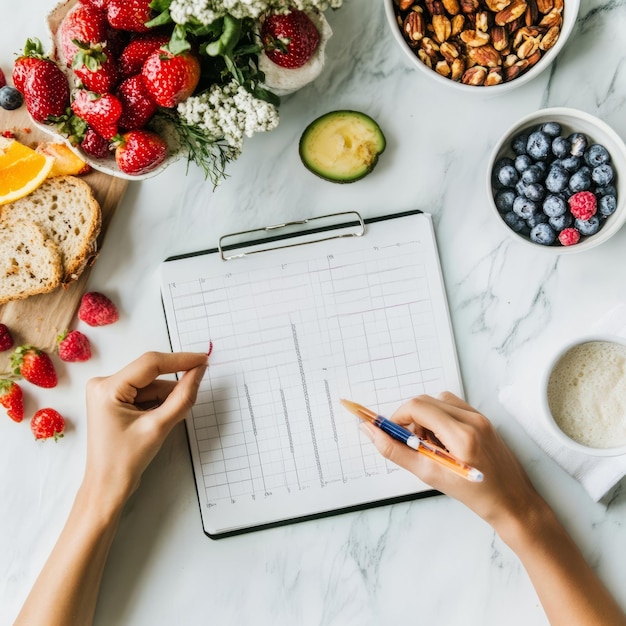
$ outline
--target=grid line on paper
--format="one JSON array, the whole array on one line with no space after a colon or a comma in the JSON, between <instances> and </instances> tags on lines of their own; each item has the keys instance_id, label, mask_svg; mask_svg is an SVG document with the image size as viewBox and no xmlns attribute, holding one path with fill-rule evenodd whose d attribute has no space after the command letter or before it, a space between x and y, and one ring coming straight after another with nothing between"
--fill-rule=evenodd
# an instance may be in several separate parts
<instances>
[{"instance_id":1,"label":"grid line on paper","mask_svg":"<svg viewBox=\"0 0 626 626\"><path fill-rule=\"evenodd\" d=\"M423 276L417 241L397 246L364 249L291 263L203 277L199 280L176 284L171 294L176 330L182 349L192 349L213 339L215 349L193 413L193 426L204 482L206 501L209 505L270 496L282 490L305 491L397 470L360 438L353 419L336 420L332 399L350 395L361 402L382 408L416 394L408 391L426 383L438 385L443 375L435 357L438 349L428 286Z\"/></svg>"}]
</instances>

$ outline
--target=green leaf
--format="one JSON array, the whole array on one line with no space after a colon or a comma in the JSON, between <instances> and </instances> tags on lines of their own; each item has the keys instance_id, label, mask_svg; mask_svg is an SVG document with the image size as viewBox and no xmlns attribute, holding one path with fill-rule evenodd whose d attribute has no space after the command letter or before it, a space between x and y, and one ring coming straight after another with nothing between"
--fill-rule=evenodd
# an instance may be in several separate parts
<instances>
[{"instance_id":1,"label":"green leaf","mask_svg":"<svg viewBox=\"0 0 626 626\"><path fill-rule=\"evenodd\" d=\"M173 31L169 42L166 47L172 54L177 55L191 49L191 45L187 39L187 33L184 26L180 25L176 25Z\"/></svg>"},{"instance_id":2,"label":"green leaf","mask_svg":"<svg viewBox=\"0 0 626 626\"><path fill-rule=\"evenodd\" d=\"M163 25L168 24L173 22L169 10L165 9L155 17L144 24L148 28L154 28Z\"/></svg>"},{"instance_id":3,"label":"green leaf","mask_svg":"<svg viewBox=\"0 0 626 626\"><path fill-rule=\"evenodd\" d=\"M171 4L172 0L153 0L149 3L149 7L156 12L168 11Z\"/></svg>"}]
</instances>

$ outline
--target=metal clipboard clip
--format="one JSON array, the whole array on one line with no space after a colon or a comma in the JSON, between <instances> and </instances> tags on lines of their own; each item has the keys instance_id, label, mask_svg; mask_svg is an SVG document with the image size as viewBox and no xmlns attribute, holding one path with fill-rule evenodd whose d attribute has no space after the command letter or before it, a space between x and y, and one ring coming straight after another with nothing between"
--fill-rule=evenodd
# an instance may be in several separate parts
<instances>
[{"instance_id":1,"label":"metal clipboard clip","mask_svg":"<svg viewBox=\"0 0 626 626\"><path fill-rule=\"evenodd\" d=\"M261 252L297 246L339 238L352 237L362 237L365 233L365 223L358 211L348 211L277 224L260 228L237 232L221 236L218 242L218 249L222 260L226 261L244 257ZM300 239L276 245L276 241L284 241L292 238ZM227 254L229 250L239 250L235 253Z\"/></svg>"}]
</instances>

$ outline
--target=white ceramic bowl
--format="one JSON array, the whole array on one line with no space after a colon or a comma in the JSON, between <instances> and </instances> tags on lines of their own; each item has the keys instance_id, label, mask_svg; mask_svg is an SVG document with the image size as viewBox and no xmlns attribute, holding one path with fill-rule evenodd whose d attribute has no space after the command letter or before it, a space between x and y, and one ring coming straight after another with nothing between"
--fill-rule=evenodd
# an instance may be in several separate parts
<instances>
[{"instance_id":1,"label":"white ceramic bowl","mask_svg":"<svg viewBox=\"0 0 626 626\"><path fill-rule=\"evenodd\" d=\"M441 75L421 61L414 49L410 47L402 32L397 20L394 7L396 0L384 0L385 13L393 37L415 68L426 76L442 85L447 85L456 90L469 94L492 96L507 92L529 82L536 77L550 65L565 45L574 28L579 10L580 0L564 0L561 30L557 41L549 50L545 52L536 64L515 79L495 85L487 86L473 86L454 81Z\"/></svg>"},{"instance_id":2,"label":"white ceramic bowl","mask_svg":"<svg viewBox=\"0 0 626 626\"><path fill-rule=\"evenodd\" d=\"M168 154L166 158L158 167L147 173L134 175L124 173L119 169L113 154L103 159L94 158L88 155L78 147L73 145L52 126L38 122L31 117L32 123L40 130L48 134L56 141L63 142L95 170L117 177L132 180L141 180L158 175L181 156L175 133L164 125L159 131L168 145ZM47 15L47 24L52 44L50 54L52 58L59 58L57 34L61 23L66 14L77 4L77 0L63 0ZM73 73L65 67L63 63L59 61L59 66L66 74L72 86L74 79Z\"/></svg>"},{"instance_id":3,"label":"white ceramic bowl","mask_svg":"<svg viewBox=\"0 0 626 626\"><path fill-rule=\"evenodd\" d=\"M558 107L539 110L524 117L506 131L494 148L488 163L486 174L488 200L492 210L503 230L527 247L537 251L560 255L585 251L606 241L620 229L626 220L626 145L619 135L602 120L583 111L567 108ZM526 235L516 233L504 222L502 214L496 208L492 183L492 173L495 163L503 156L515 157L510 145L513 138L524 130L536 128L549 121L555 121L561 124L564 136L574 132L581 132L587 136L589 143L598 143L604 146L610 154L612 164L616 173L616 179L613 183L617 191L617 208L613 214L607 217L604 224L596 234L581 238L577 244L568 246L558 245L547 246L532 242Z\"/></svg>"},{"instance_id":4,"label":"white ceramic bowl","mask_svg":"<svg viewBox=\"0 0 626 626\"><path fill-rule=\"evenodd\" d=\"M564 356L575 347L591 342L606 342L616 344L626 349L626 338L610 335L590 335L570 342L560 349L551 359L544 373L541 386L544 421L551 434L565 447L571 450L589 455L603 457L626 455L626 443L612 447L593 447L574 440L561 429L552 414L548 397L548 389L550 378L555 367ZM626 414L622 418L626 423Z\"/></svg>"}]
</instances>

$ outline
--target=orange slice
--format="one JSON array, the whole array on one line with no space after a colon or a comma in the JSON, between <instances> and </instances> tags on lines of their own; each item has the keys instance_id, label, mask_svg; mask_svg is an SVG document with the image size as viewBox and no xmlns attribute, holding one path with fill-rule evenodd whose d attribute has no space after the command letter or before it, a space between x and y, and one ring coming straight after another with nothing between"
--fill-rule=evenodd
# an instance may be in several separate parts
<instances>
[{"instance_id":1,"label":"orange slice","mask_svg":"<svg viewBox=\"0 0 626 626\"><path fill-rule=\"evenodd\" d=\"M29 194L42 184L52 168L54 161L52 157L40 154L14 140L0 137L0 205L11 202Z\"/></svg>"},{"instance_id":2,"label":"orange slice","mask_svg":"<svg viewBox=\"0 0 626 626\"><path fill-rule=\"evenodd\" d=\"M90 166L79 156L64 143L50 142L52 143L42 143L37 146L36 152L48 156L53 157L54 161L53 167L48 174L48 178L65 175L77 175L84 174L90 171Z\"/></svg>"}]
</instances>

